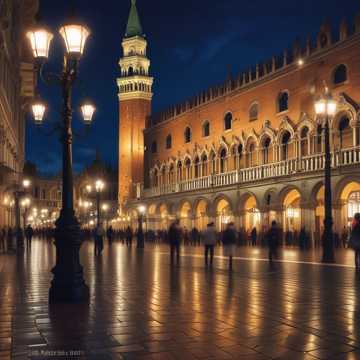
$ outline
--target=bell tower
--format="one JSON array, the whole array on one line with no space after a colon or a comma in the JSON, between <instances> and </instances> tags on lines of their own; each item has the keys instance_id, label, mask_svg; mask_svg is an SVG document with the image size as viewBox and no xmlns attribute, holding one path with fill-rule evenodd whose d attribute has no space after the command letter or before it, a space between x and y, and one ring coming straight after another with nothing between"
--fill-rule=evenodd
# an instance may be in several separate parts
<instances>
[{"instance_id":1,"label":"bell tower","mask_svg":"<svg viewBox=\"0 0 360 360\"><path fill-rule=\"evenodd\" d=\"M129 197L136 195L137 188L144 180L144 138L143 131L147 125L146 122L151 113L152 88L153 80L149 75L150 60L146 56L147 44L140 21L136 5L136 0L131 0L131 7L125 36L122 42L123 56L119 62L121 70L121 77L117 79L119 103L119 192L118 197L121 212Z\"/></svg>"}]
</instances>

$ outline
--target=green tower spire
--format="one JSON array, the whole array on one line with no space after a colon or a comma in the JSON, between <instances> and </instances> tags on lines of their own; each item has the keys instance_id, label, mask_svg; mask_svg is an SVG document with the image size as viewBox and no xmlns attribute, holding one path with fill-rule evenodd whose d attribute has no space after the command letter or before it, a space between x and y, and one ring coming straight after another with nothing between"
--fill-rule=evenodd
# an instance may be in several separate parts
<instances>
[{"instance_id":1,"label":"green tower spire","mask_svg":"<svg viewBox=\"0 0 360 360\"><path fill-rule=\"evenodd\" d=\"M131 7L128 21L126 31L125 37L142 36L143 36L143 32L138 13L136 6L136 0L131 0Z\"/></svg>"}]
</instances>

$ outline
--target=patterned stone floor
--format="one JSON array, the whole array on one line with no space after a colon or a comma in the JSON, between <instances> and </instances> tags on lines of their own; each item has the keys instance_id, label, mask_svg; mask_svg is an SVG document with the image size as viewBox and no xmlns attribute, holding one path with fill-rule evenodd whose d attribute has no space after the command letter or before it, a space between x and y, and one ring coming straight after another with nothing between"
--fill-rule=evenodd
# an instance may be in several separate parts
<instances>
[{"instance_id":1,"label":"patterned stone floor","mask_svg":"<svg viewBox=\"0 0 360 360\"><path fill-rule=\"evenodd\" d=\"M54 248L45 241L34 240L31 251L21 256L0 254L0 359L214 359L292 359L360 359L360 277L352 267L352 255L350 251L341 251L337 254L338 266L323 266L315 262L321 257L318 251L302 253L295 249L285 250L275 272L269 269L263 249L239 248L232 275L228 273L226 260L220 256L220 248L212 270L204 268L201 248L186 247L178 266L170 266L167 246L147 246L143 252L115 242L110 249L107 245L101 258L94 258L92 243L86 242L82 248L82 261L91 291L91 302L89 306L78 305L49 307L47 303L48 289L51 278L49 271L54 263Z\"/></svg>"}]
</instances>

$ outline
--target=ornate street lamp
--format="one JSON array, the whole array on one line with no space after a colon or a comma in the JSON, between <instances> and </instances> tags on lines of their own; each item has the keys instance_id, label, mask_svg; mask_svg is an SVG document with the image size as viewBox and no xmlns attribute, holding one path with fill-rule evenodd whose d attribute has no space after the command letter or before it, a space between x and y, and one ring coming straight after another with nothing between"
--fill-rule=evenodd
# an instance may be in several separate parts
<instances>
[{"instance_id":1,"label":"ornate street lamp","mask_svg":"<svg viewBox=\"0 0 360 360\"><path fill-rule=\"evenodd\" d=\"M326 88L325 94L315 101L315 113L323 122L323 126L325 141L325 162L324 175L325 197L325 208L324 231L322 238L323 252L322 262L327 263L331 263L335 262L334 249L334 242L332 226L333 226L332 211L332 202L331 179L331 161L330 142L329 125L330 119L335 115L337 107L337 103Z\"/></svg>"},{"instance_id":2,"label":"ornate street lamp","mask_svg":"<svg viewBox=\"0 0 360 360\"><path fill-rule=\"evenodd\" d=\"M89 298L89 289L83 278L83 269L80 263L79 254L81 244L79 223L75 215L73 199L72 144L73 140L72 123L72 88L77 78L79 61L84 51L85 45L90 32L87 27L77 23L63 25L59 31L64 41L66 49L62 71L58 74L44 74L43 66L48 57L51 42L53 35L44 27L33 28L27 33L36 62L36 68L41 78L48 84L56 84L61 87L63 104L62 109L62 118L58 128L61 133L60 137L62 145L62 207L59 218L56 222L55 236L56 256L56 264L52 271L54 275L49 293L49 303L70 302L87 302ZM35 122L40 123L43 119L46 108L45 104L36 98L32 106ZM91 122L95 107L91 111L87 111L84 120L87 125Z\"/></svg>"}]
</instances>

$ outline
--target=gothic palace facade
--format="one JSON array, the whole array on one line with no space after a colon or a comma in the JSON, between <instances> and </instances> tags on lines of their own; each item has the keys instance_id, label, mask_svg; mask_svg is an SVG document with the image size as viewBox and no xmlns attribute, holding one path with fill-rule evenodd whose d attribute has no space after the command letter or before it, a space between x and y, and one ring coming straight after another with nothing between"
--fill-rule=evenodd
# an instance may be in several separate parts
<instances>
[{"instance_id":1,"label":"gothic palace facade","mask_svg":"<svg viewBox=\"0 0 360 360\"><path fill-rule=\"evenodd\" d=\"M122 213L118 221L123 225L130 221L135 226L139 204L146 204L146 227L154 229L166 228L174 218L179 218L184 226L202 229L212 219L220 231L228 221L234 221L238 228L249 230L255 226L261 231L268 226L272 219L276 219L285 231L298 231L303 225L314 240L322 232L324 213L324 138L320 119L315 115L314 102L327 85L337 102L337 113L331 120L332 177L334 229L340 233L360 207L360 15L351 26L342 20L336 38L332 37L332 29L328 23L322 25L315 41L308 39L304 45L296 41L293 48L220 85L202 92L188 101L174 106L159 114L151 115L152 84L153 80L149 75L150 60L145 56L147 43L142 31L135 3L133 0L123 46L124 54L120 62L121 76L118 80L120 117L119 136L119 200Z\"/></svg>"}]
</instances>

